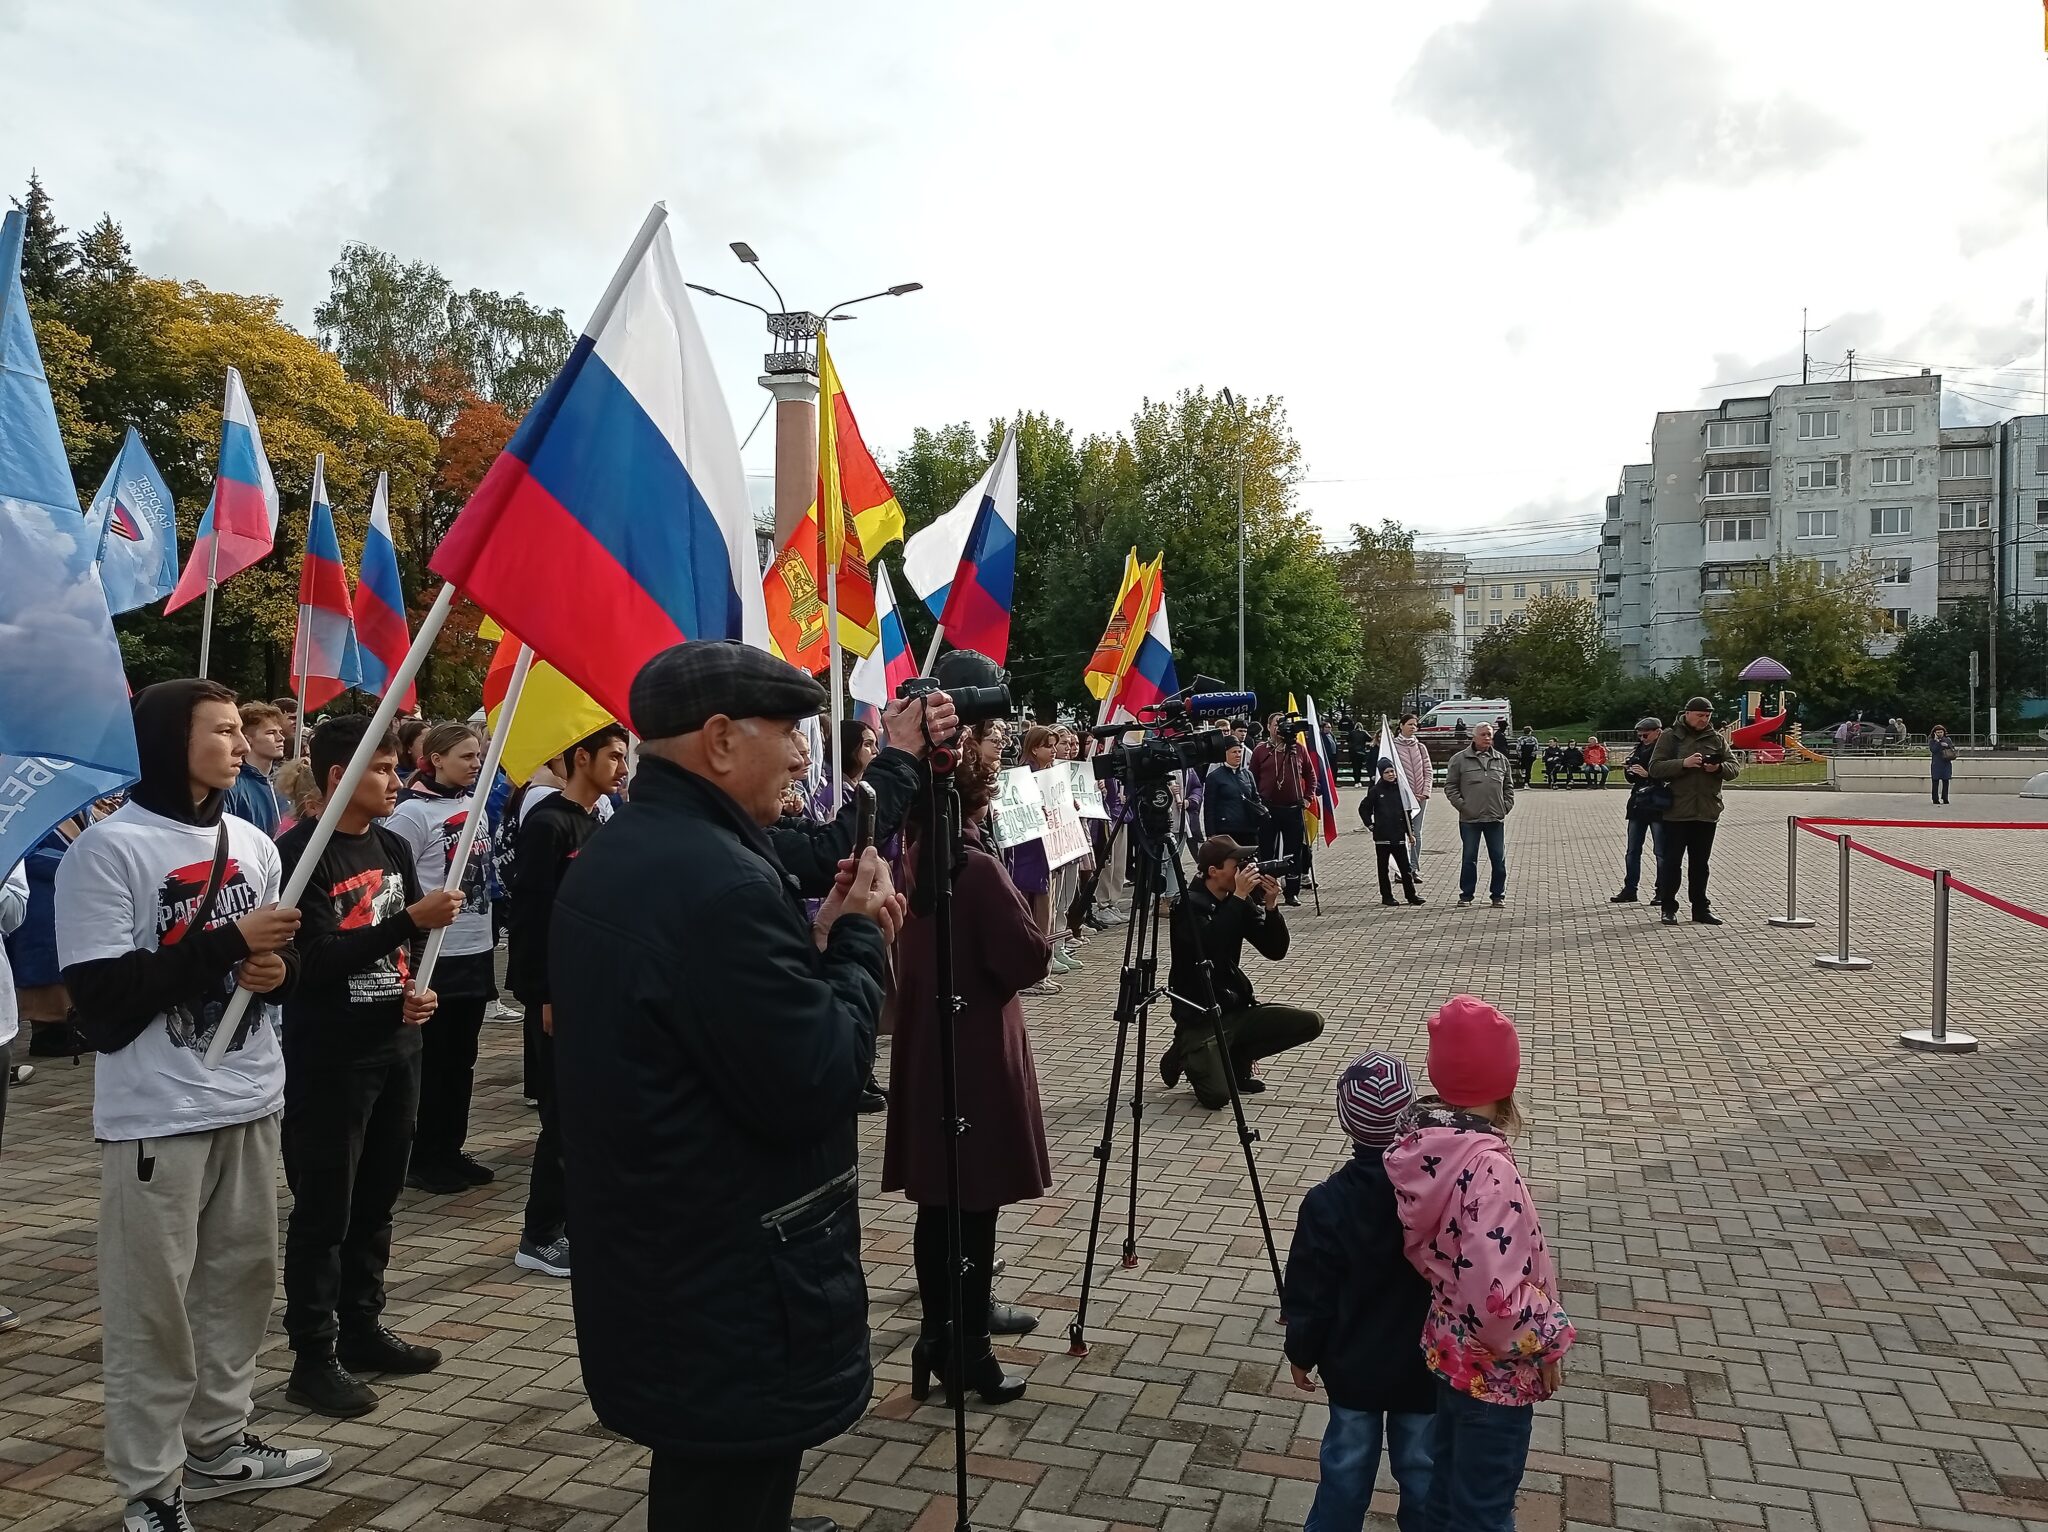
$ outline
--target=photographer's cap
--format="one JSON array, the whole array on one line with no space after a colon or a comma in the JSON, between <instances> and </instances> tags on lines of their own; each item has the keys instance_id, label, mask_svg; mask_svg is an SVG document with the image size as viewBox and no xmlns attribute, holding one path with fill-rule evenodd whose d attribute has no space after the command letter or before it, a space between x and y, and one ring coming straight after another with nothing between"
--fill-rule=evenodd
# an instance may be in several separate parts
<instances>
[{"instance_id":1,"label":"photographer's cap","mask_svg":"<svg viewBox=\"0 0 2048 1532\"><path fill-rule=\"evenodd\" d=\"M1218 835L1204 840L1196 852L1196 867L1204 873L1233 860L1241 862L1257 858L1257 848L1238 843L1228 836Z\"/></svg>"},{"instance_id":2,"label":"photographer's cap","mask_svg":"<svg viewBox=\"0 0 2048 1532\"><path fill-rule=\"evenodd\" d=\"M1393 1142L1399 1120L1416 1098L1409 1070L1399 1058L1377 1050L1358 1057L1338 1078L1336 1091L1338 1121L1355 1143L1366 1147L1383 1147Z\"/></svg>"},{"instance_id":3,"label":"photographer's cap","mask_svg":"<svg viewBox=\"0 0 2048 1532\"><path fill-rule=\"evenodd\" d=\"M732 640L693 640L669 647L648 660L635 676L628 695L632 726L643 739L665 739L696 732L712 717L784 719L815 716L827 701L824 689L804 671L760 649Z\"/></svg>"}]
</instances>

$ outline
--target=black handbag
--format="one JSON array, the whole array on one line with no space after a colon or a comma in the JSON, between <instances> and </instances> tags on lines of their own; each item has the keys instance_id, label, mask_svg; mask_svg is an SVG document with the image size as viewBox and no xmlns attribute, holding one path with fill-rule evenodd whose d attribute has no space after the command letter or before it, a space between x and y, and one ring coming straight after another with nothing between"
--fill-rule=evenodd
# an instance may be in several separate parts
<instances>
[{"instance_id":1,"label":"black handbag","mask_svg":"<svg viewBox=\"0 0 2048 1532\"><path fill-rule=\"evenodd\" d=\"M88 1048L97 1053L115 1053L132 1044L153 1021L155 1016L109 1020L87 1018L81 1015L76 1018L76 1024ZM179 939L203 929L211 919L224 878L228 859L229 837L225 821L219 825L215 853L207 884Z\"/></svg>"}]
</instances>

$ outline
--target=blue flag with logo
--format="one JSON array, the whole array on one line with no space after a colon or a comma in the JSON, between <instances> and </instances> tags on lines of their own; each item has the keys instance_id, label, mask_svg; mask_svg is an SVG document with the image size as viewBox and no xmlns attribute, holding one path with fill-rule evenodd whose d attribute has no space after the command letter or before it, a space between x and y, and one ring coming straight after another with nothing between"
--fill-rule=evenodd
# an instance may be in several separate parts
<instances>
[{"instance_id":1,"label":"blue flag with logo","mask_svg":"<svg viewBox=\"0 0 2048 1532\"><path fill-rule=\"evenodd\" d=\"M170 491L154 464L138 432L130 426L116 458L87 512L87 520L96 535L97 561L109 611L115 615L146 606L169 595L176 582L178 570L174 507Z\"/></svg>"},{"instance_id":2,"label":"blue flag with logo","mask_svg":"<svg viewBox=\"0 0 2048 1532\"><path fill-rule=\"evenodd\" d=\"M25 216L12 210L0 222L0 873L12 867L55 825L94 799L117 792L138 778L139 764L122 661L96 567L94 530L80 510L19 278Z\"/></svg>"}]
</instances>

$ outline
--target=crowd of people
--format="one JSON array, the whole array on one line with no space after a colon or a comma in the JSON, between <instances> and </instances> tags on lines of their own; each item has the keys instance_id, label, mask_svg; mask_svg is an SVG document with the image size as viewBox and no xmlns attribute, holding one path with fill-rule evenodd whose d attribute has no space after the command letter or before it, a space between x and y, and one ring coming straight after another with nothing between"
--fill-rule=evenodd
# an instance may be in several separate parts
<instances>
[{"instance_id":1,"label":"crowd of people","mask_svg":"<svg viewBox=\"0 0 2048 1532\"><path fill-rule=\"evenodd\" d=\"M413 720L375 740L360 713L303 728L287 703L241 702L217 682L163 682L134 699L143 775L123 801L95 804L9 872L0 907L15 971L0 991L0 1072L19 1012L37 1053L93 1051L107 1458L130 1532L184 1532L189 1501L305 1482L330 1468L326 1450L251 1434L252 1388L280 1263L275 1165L291 1190L281 1254L291 1404L337 1419L377 1409L375 1378L433 1371L442 1355L383 1322L400 1192L454 1195L496 1179L468 1145L478 1051L487 1019L518 1020L536 1129L515 1267L570 1283L585 1379L601 1420L651 1450L650 1527L789 1527L802 1454L857 1420L872 1389L859 1227L857 1116L885 1111L880 1185L913 1203L919 1330L909 1356L912 1396L1004 1403L1028 1388L994 1349L1039 1321L994 1292L998 1218L1053 1185L1025 1000L1054 992L1099 934L1135 917L1135 805L1112 780L1084 855L1053 866L1041 842L999 847L988 822L1006 761L1042 771L1089 748L1079 729L990 719L964 731L945 692L898 703L819 742L831 770L809 769L821 688L801 671L739 644L691 643L656 656L633 685L638 751L618 724L576 742L522 786L479 780L485 745L475 722ZM1332 1404L1313 1528L1357 1526L1384 1440L1411 1528L1506 1526L1534 1402L1549 1395L1570 1333L1510 1149L1518 1043L1505 1016L1463 996L1430 1023L1432 1099L1416 1102L1399 1061L1369 1055L1339 1082L1339 1108L1358 1157L1303 1204L1287 1280L1288 1354L1304 1387L1319 1368ZM1191 853L1191 880L1169 907L1171 1036L1157 1067L1211 1111L1264 1089L1257 1063L1322 1034L1317 1012L1256 995L1245 953L1279 964L1313 853L1302 822L1332 766L1288 714L1235 722L1219 764L1172 774L1170 839ZM1720 790L1736 765L1697 697L1671 730L1645 718L1622 775L1630 788L1624 902L1637 898L1645 840L1667 922L1685 871L1695 920L1715 923L1705 892ZM1409 713L1360 797L1384 903L1422 905L1420 851L1435 767ZM1518 771L1483 723L1448 760L1441 788L1461 832L1460 905L1473 903L1482 847L1500 905ZM947 1105L934 889L952 885L957 1101ZM934 747L956 756L960 845L931 843ZM292 910L278 904L359 750L368 756ZM1444 1225L1440 1180L1448 1157L1501 1208ZM257 995L214 1068L204 1058L237 987ZM461 879L449 875L470 817L483 819ZM862 842L857 796L872 794L872 841Z\"/></svg>"}]
</instances>

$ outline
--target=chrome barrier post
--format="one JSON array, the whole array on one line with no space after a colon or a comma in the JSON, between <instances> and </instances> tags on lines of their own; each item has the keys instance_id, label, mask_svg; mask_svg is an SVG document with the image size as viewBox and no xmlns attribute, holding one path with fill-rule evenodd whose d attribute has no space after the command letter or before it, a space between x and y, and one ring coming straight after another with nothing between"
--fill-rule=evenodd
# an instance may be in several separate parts
<instances>
[{"instance_id":1,"label":"chrome barrier post","mask_svg":"<svg viewBox=\"0 0 2048 1532\"><path fill-rule=\"evenodd\" d=\"M1851 836L1845 832L1835 835L1838 849L1838 944L1836 953L1817 956L1813 959L1815 966L1838 971L1863 971L1873 967L1872 959L1851 955L1849 921Z\"/></svg>"},{"instance_id":2,"label":"chrome barrier post","mask_svg":"<svg viewBox=\"0 0 2048 1532\"><path fill-rule=\"evenodd\" d=\"M1900 1034L1901 1044L1910 1049L1932 1052L1968 1052L1977 1050L1978 1040L1970 1034L1950 1030L1947 1025L1948 967L1950 944L1950 874L1945 868L1934 873L1935 902L1931 1000L1931 1025L1924 1029L1909 1029Z\"/></svg>"},{"instance_id":3,"label":"chrome barrier post","mask_svg":"<svg viewBox=\"0 0 2048 1532\"><path fill-rule=\"evenodd\" d=\"M1809 928L1815 923L1812 919L1800 916L1797 909L1797 848L1799 831L1799 816L1787 815L1787 889L1785 913L1781 916L1771 916L1767 922L1774 927L1787 928Z\"/></svg>"}]
</instances>

